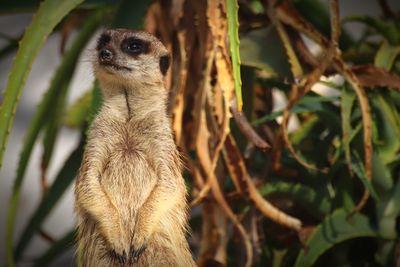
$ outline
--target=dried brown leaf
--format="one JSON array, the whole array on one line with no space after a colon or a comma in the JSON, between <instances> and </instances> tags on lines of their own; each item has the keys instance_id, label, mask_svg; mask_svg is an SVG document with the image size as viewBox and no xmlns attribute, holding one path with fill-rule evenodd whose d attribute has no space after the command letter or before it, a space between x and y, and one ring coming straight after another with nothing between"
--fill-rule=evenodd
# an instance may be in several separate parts
<instances>
[{"instance_id":1,"label":"dried brown leaf","mask_svg":"<svg viewBox=\"0 0 400 267\"><path fill-rule=\"evenodd\" d=\"M87 16L88 16L89 12L87 11L82 10L70 14L65 20L62 24L61 31L60 53L60 54L64 54L65 48L68 40L73 30L80 25Z\"/></svg>"},{"instance_id":2,"label":"dried brown leaf","mask_svg":"<svg viewBox=\"0 0 400 267\"><path fill-rule=\"evenodd\" d=\"M181 144L183 117L184 109L185 105L184 101L185 101L184 95L187 81L188 77L188 56L186 51L185 42L185 32L180 31L176 34L178 39L180 50L179 48L181 63L180 61L179 79L177 89L173 96L171 98L174 104L172 110L172 127L174 132L175 140L177 144Z\"/></svg>"},{"instance_id":3,"label":"dried brown leaf","mask_svg":"<svg viewBox=\"0 0 400 267\"><path fill-rule=\"evenodd\" d=\"M339 11L339 9L338 0L330 0L330 14L331 34L331 46L334 46L336 50L338 47L338 43L341 30Z\"/></svg>"},{"instance_id":4,"label":"dried brown leaf","mask_svg":"<svg viewBox=\"0 0 400 267\"><path fill-rule=\"evenodd\" d=\"M252 258L252 249L250 240L243 226L237 217L233 212L226 201L218 182L217 178L214 172L213 162L217 160L219 153L216 149L214 153L213 160L211 160L209 151L208 150L208 143L204 145L204 141L209 139L203 138L199 138L196 148L201 150L197 151L200 162L204 169L208 173L208 177L207 184L202 188L204 188L209 184L211 188L214 198L218 204L233 223L238 230L241 236L244 243L246 249L246 253L247 257L246 266L251 266ZM200 125L200 130L209 133L205 128L207 124L205 122ZM202 117L205 121L205 110L202 113ZM201 137L206 134L202 134L198 136ZM215 152L218 152L216 155Z\"/></svg>"},{"instance_id":5,"label":"dried brown leaf","mask_svg":"<svg viewBox=\"0 0 400 267\"><path fill-rule=\"evenodd\" d=\"M217 202L225 213L233 223L236 228L239 232L243 240L246 251L246 256L247 256L245 265L246 267L250 267L252 265L253 255L252 246L250 240L250 239L243 226L237 217L231 209L225 199L222 192L217 180L215 176L211 176L211 186L214 197L215 198Z\"/></svg>"},{"instance_id":6,"label":"dried brown leaf","mask_svg":"<svg viewBox=\"0 0 400 267\"><path fill-rule=\"evenodd\" d=\"M238 126L241 131L251 143L252 143L257 147L262 149L263 150L270 148L269 144L261 138L258 134L252 127L243 112L239 112L236 107L236 101L232 101L231 106L231 111L236 122Z\"/></svg>"},{"instance_id":7,"label":"dried brown leaf","mask_svg":"<svg viewBox=\"0 0 400 267\"><path fill-rule=\"evenodd\" d=\"M372 65L356 65L349 68L357 77L361 85L365 87L386 87L393 88L400 91L400 77L397 75L388 71L383 68Z\"/></svg>"},{"instance_id":8,"label":"dried brown leaf","mask_svg":"<svg viewBox=\"0 0 400 267\"><path fill-rule=\"evenodd\" d=\"M41 237L43 239L49 243L52 244L56 242L56 239L52 236L46 231L43 229L39 229L39 234Z\"/></svg>"},{"instance_id":9,"label":"dried brown leaf","mask_svg":"<svg viewBox=\"0 0 400 267\"><path fill-rule=\"evenodd\" d=\"M364 163L368 179L372 180L372 158L371 127L371 116L369 110L369 103L365 92L360 81L353 71L346 64L340 56L340 51L335 50L334 60L333 64L336 70L341 73L352 86L355 91L359 101L362 113L364 141ZM277 8L277 16L285 23L291 26L300 32L306 35L325 49L331 46L328 40L314 28L314 26L302 18L289 2L286 0ZM365 189L363 196L361 200L353 211L356 212L362 209L366 202L369 196L369 192ZM333 8L334 16L338 17L337 10ZM337 23L338 19L334 18L331 21ZM333 33L332 36L336 38L337 33ZM333 6L337 3L331 2Z\"/></svg>"},{"instance_id":10,"label":"dried brown leaf","mask_svg":"<svg viewBox=\"0 0 400 267\"><path fill-rule=\"evenodd\" d=\"M228 239L227 230L227 219L225 215L218 205L214 201L208 200L203 203L202 216L202 235L200 247L200 255L197 261L199 267L203 266L205 267L209 266L210 262L219 266L226 266L227 255L226 254L226 247Z\"/></svg>"},{"instance_id":11,"label":"dried brown leaf","mask_svg":"<svg viewBox=\"0 0 400 267\"><path fill-rule=\"evenodd\" d=\"M207 175L206 178L206 182L201 189L201 190L194 200L193 200L191 205L195 205L199 203L208 193L211 188L210 181L210 176L215 174L211 170L211 158L209 148L209 143L210 133L207 127L205 110L204 109L200 111L199 120L200 118L199 124L199 128L197 132L196 145L196 152L200 165L203 170Z\"/></svg>"},{"instance_id":12,"label":"dried brown leaf","mask_svg":"<svg viewBox=\"0 0 400 267\"><path fill-rule=\"evenodd\" d=\"M317 168L316 166L307 162L300 157L292 145L289 139L287 128L288 123L290 115L289 111L297 102L301 98L310 91L313 85L320 80L321 75L324 73L327 68L331 63L334 54L336 50L334 43L328 50L326 54L322 59L322 61L319 66L318 66L300 82L300 85L293 84L290 97L287 106L284 111L283 118L281 126L281 134L285 144L293 156L300 164L309 169L316 170L322 172L326 172L326 170Z\"/></svg>"},{"instance_id":13,"label":"dried brown leaf","mask_svg":"<svg viewBox=\"0 0 400 267\"><path fill-rule=\"evenodd\" d=\"M314 231L316 227L314 226L305 226L307 227L303 227L298 233L298 237L300 241L302 244L306 244L307 241L310 236Z\"/></svg>"},{"instance_id":14,"label":"dried brown leaf","mask_svg":"<svg viewBox=\"0 0 400 267\"><path fill-rule=\"evenodd\" d=\"M274 5L274 1L268 1L268 15L278 34L283 44L291 67L291 71L293 76L296 81L301 78L303 77L303 70L295 52L293 48L289 37L286 31L286 30L279 19L278 19Z\"/></svg>"},{"instance_id":15,"label":"dried brown leaf","mask_svg":"<svg viewBox=\"0 0 400 267\"><path fill-rule=\"evenodd\" d=\"M312 24L303 18L293 6L290 0L279 1L281 2L275 7L277 18L284 23L291 26L298 31L304 34L312 40L318 44L326 48L330 46L328 39L323 36Z\"/></svg>"},{"instance_id":16,"label":"dried brown leaf","mask_svg":"<svg viewBox=\"0 0 400 267\"><path fill-rule=\"evenodd\" d=\"M387 17L396 18L396 14L392 11L389 5L386 0L378 0L380 6L383 12L384 17Z\"/></svg>"},{"instance_id":17,"label":"dried brown leaf","mask_svg":"<svg viewBox=\"0 0 400 267\"><path fill-rule=\"evenodd\" d=\"M185 1L187 0L172 0L173 4L171 5L169 17L167 18L172 19L172 24L176 29L179 25L180 21L184 14L184 9Z\"/></svg>"},{"instance_id":18,"label":"dried brown leaf","mask_svg":"<svg viewBox=\"0 0 400 267\"><path fill-rule=\"evenodd\" d=\"M303 63L308 65L314 68L320 63L318 59L313 55L298 32L292 29L290 29L290 35L293 42L295 48L298 53L299 57L302 61Z\"/></svg>"},{"instance_id":19,"label":"dried brown leaf","mask_svg":"<svg viewBox=\"0 0 400 267\"><path fill-rule=\"evenodd\" d=\"M239 150L236 145L235 141L231 135L229 135L225 143L224 158L231 177L236 180L240 181L240 187L247 190L248 195L255 205L264 215L277 223L287 227L296 231L298 231L301 229L302 225L301 221L279 210L272 205L265 199L261 195L251 179L248 173L244 162Z\"/></svg>"},{"instance_id":20,"label":"dried brown leaf","mask_svg":"<svg viewBox=\"0 0 400 267\"><path fill-rule=\"evenodd\" d=\"M370 108L367 95L358 78L354 72L349 68L338 55L335 59L335 68L337 68L351 85L355 92L357 96L360 106L362 114L363 130L364 152L364 164L367 178L370 182L372 179L372 158L373 154L372 139L372 123L371 119ZM365 205L369 197L369 192L367 188L365 188L362 198L353 210L352 213L360 211Z\"/></svg>"},{"instance_id":21,"label":"dried brown leaf","mask_svg":"<svg viewBox=\"0 0 400 267\"><path fill-rule=\"evenodd\" d=\"M287 127L290 115L289 111L303 96L309 92L314 84L319 81L321 76L331 64L334 56L339 53L338 46L338 40L340 33L340 26L338 10L338 4L336 0L330 0L331 14L331 29L332 27L331 42L326 53L322 58L320 62L311 73L301 80L299 85L293 84L290 96L289 97L288 104L284 111L280 134L279 138L283 138L285 144L295 159L302 165L307 168L323 172L327 170L317 168L316 166L307 162L300 157L290 142L288 134ZM297 22L302 22L303 27L307 27L310 32L314 32L314 29L309 25L297 14ZM292 12L289 5L287 4L282 6L284 6ZM280 157L280 152L279 152L276 156ZM275 161L280 159L275 157ZM317 34L314 38L318 38ZM280 167L279 165L275 167Z\"/></svg>"}]
</instances>

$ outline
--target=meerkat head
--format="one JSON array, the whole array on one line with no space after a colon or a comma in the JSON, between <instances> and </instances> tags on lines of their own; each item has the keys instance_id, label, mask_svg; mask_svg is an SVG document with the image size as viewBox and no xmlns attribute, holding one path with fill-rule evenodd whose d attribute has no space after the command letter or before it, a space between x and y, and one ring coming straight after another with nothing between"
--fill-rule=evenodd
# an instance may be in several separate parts
<instances>
[{"instance_id":1,"label":"meerkat head","mask_svg":"<svg viewBox=\"0 0 400 267\"><path fill-rule=\"evenodd\" d=\"M142 31L137 31L126 29L110 29L102 33L98 39L96 50L97 50L97 59L94 65L97 78L107 87L130 86L158 84L162 83L170 65L170 57L169 53L163 44L154 36L149 33Z\"/></svg>"}]
</instances>

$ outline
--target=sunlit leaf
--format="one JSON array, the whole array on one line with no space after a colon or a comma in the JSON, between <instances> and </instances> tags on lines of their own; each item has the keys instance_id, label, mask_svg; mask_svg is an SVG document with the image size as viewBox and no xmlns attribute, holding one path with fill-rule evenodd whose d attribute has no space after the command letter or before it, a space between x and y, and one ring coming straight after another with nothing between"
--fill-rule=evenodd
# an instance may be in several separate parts
<instances>
[{"instance_id":1,"label":"sunlit leaf","mask_svg":"<svg viewBox=\"0 0 400 267\"><path fill-rule=\"evenodd\" d=\"M227 0L227 9L228 29L229 43L231 55L234 82L235 86L235 91L238 111L241 111L243 103L242 98L242 84L240 70L240 65L241 63L240 58L240 54L239 47L240 49L239 32L238 9L239 8L237 0Z\"/></svg>"}]
</instances>

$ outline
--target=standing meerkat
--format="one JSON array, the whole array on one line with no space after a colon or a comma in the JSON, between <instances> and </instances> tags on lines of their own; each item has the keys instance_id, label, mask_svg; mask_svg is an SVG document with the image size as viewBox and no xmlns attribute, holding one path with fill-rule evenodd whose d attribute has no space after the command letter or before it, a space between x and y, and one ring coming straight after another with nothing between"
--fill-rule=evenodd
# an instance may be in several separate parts
<instances>
[{"instance_id":1,"label":"standing meerkat","mask_svg":"<svg viewBox=\"0 0 400 267\"><path fill-rule=\"evenodd\" d=\"M187 220L186 189L182 175L180 158L173 139L170 121L167 115L167 91L164 85L164 79L170 64L170 57L168 51L158 39L147 32L122 29L106 30L97 41L97 59L94 65L95 72L100 84L104 101L101 109L91 125L83 159L75 187L76 207L78 215L78 241L79 245L78 260L84 267L111 266L160 266L164 267L175 266L189 267L195 265L185 237Z\"/></svg>"}]
</instances>

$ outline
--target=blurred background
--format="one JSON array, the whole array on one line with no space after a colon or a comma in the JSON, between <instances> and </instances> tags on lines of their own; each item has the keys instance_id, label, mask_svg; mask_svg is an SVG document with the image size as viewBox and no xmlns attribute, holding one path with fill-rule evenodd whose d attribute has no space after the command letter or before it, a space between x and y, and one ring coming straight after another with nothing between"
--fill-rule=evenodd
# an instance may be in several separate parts
<instances>
[{"instance_id":1,"label":"blurred background","mask_svg":"<svg viewBox=\"0 0 400 267\"><path fill-rule=\"evenodd\" d=\"M55 33L48 39L38 55L28 79L17 110L14 124L5 155L2 169L0 170L1 184L0 188L1 192L0 197L1 208L0 223L0 248L1 265L5 265L5 251L4 246L6 217L7 219L7 204L10 198L17 165L27 128L40 100L47 89L54 72L61 61L60 48L61 34ZM21 199L19 204L16 225L16 238L20 235L28 220L37 206L41 198L40 169L42 150L41 144L37 142L32 153L32 158L27 168L26 177L21 192ZM73 188L71 185L46 220L44 228L55 238L60 238L75 225L75 216L73 210L74 201L73 196ZM52 182L63 163L79 142L80 132L67 127L63 127L56 143L52 162L48 170L49 183ZM80 59L71 86L71 90L67 102L71 103L85 91L89 90L94 80L89 54L85 53ZM32 20L33 13L19 13L10 15L0 14L0 32L12 38L19 38ZM26 258L29 263L39 253L44 251L50 244L37 235L27 249ZM0 78L1 88L5 88L9 71L12 65L12 61L16 51L4 57L0 62ZM60 261L55 262L53 266L74 266L73 251L64 255ZM95 42L95 37L89 43L87 49L93 49ZM0 45L4 48L8 42L0 38Z\"/></svg>"}]
</instances>

